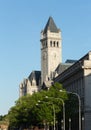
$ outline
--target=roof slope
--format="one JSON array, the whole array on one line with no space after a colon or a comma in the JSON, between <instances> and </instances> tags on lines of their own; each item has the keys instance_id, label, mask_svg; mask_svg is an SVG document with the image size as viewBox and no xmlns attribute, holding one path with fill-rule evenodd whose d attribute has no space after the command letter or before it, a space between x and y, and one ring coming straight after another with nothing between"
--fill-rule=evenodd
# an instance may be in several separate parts
<instances>
[{"instance_id":1,"label":"roof slope","mask_svg":"<svg viewBox=\"0 0 91 130\"><path fill-rule=\"evenodd\" d=\"M48 21L44 29L44 33L48 33L47 32L49 29L51 33L52 32L58 33L59 31L59 30L56 25L52 17L49 17Z\"/></svg>"},{"instance_id":2,"label":"roof slope","mask_svg":"<svg viewBox=\"0 0 91 130\"><path fill-rule=\"evenodd\" d=\"M71 63L60 63L56 69L55 71L56 71L58 75L67 69L73 64Z\"/></svg>"},{"instance_id":3,"label":"roof slope","mask_svg":"<svg viewBox=\"0 0 91 130\"><path fill-rule=\"evenodd\" d=\"M39 85L39 81L41 76L41 71L34 71L29 75L28 80L29 78L30 82L34 79L36 80L36 84Z\"/></svg>"}]
</instances>

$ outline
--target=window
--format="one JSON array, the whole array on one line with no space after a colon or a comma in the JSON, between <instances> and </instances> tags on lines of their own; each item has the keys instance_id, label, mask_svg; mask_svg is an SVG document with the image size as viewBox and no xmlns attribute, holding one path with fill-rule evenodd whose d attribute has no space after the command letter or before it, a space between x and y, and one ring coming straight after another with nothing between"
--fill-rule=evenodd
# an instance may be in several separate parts
<instances>
[{"instance_id":1,"label":"window","mask_svg":"<svg viewBox=\"0 0 91 130\"><path fill-rule=\"evenodd\" d=\"M55 48L55 40L53 45L54 45Z\"/></svg>"},{"instance_id":2,"label":"window","mask_svg":"<svg viewBox=\"0 0 91 130\"><path fill-rule=\"evenodd\" d=\"M50 45L52 48L52 41L50 41Z\"/></svg>"},{"instance_id":3,"label":"window","mask_svg":"<svg viewBox=\"0 0 91 130\"><path fill-rule=\"evenodd\" d=\"M46 40L46 45L45 45L47 48L47 42Z\"/></svg>"},{"instance_id":4,"label":"window","mask_svg":"<svg viewBox=\"0 0 91 130\"><path fill-rule=\"evenodd\" d=\"M59 47L59 42L57 42L57 47Z\"/></svg>"}]
</instances>

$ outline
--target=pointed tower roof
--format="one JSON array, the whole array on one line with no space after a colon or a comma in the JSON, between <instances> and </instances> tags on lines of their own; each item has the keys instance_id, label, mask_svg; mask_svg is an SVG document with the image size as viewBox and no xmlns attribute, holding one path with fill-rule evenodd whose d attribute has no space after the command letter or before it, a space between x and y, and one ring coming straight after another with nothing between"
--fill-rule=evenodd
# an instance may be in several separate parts
<instances>
[{"instance_id":1,"label":"pointed tower roof","mask_svg":"<svg viewBox=\"0 0 91 130\"><path fill-rule=\"evenodd\" d=\"M49 29L51 33L52 32L58 33L59 31L59 30L56 25L52 17L49 17L48 21L44 29L44 33L48 33L47 32Z\"/></svg>"}]
</instances>

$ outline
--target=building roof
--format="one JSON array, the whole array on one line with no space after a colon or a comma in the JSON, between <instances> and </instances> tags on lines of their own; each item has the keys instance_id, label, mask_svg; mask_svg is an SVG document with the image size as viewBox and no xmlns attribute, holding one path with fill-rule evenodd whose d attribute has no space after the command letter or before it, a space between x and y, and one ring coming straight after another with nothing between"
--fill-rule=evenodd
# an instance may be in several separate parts
<instances>
[{"instance_id":1,"label":"building roof","mask_svg":"<svg viewBox=\"0 0 91 130\"><path fill-rule=\"evenodd\" d=\"M72 64L73 63L60 63L56 69L55 71L56 71L58 75L64 71L65 70L69 68Z\"/></svg>"},{"instance_id":2,"label":"building roof","mask_svg":"<svg viewBox=\"0 0 91 130\"><path fill-rule=\"evenodd\" d=\"M58 75L59 74L66 70L67 69L71 66L76 62L78 61L76 60L67 59L65 63L60 63L55 70L55 73L56 71Z\"/></svg>"},{"instance_id":3,"label":"building roof","mask_svg":"<svg viewBox=\"0 0 91 130\"><path fill-rule=\"evenodd\" d=\"M70 63L74 64L77 60L68 59L64 62L66 63Z\"/></svg>"},{"instance_id":4,"label":"building roof","mask_svg":"<svg viewBox=\"0 0 91 130\"><path fill-rule=\"evenodd\" d=\"M51 33L52 32L58 33L59 31L59 30L56 25L52 17L49 17L48 21L44 29L44 33L48 33L47 32L49 29Z\"/></svg>"},{"instance_id":5,"label":"building roof","mask_svg":"<svg viewBox=\"0 0 91 130\"><path fill-rule=\"evenodd\" d=\"M37 85L39 85L39 81L41 76L41 71L34 71L29 75L28 80L29 78L30 82L34 79L35 79Z\"/></svg>"}]
</instances>

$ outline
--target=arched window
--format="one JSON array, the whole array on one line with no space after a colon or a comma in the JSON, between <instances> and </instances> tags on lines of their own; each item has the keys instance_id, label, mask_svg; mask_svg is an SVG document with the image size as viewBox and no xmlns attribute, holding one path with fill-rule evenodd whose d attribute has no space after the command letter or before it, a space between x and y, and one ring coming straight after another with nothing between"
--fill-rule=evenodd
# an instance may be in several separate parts
<instances>
[{"instance_id":1,"label":"arched window","mask_svg":"<svg viewBox=\"0 0 91 130\"><path fill-rule=\"evenodd\" d=\"M53 44L54 46L55 48L55 40Z\"/></svg>"},{"instance_id":2,"label":"arched window","mask_svg":"<svg viewBox=\"0 0 91 130\"><path fill-rule=\"evenodd\" d=\"M57 47L59 47L59 42L57 40Z\"/></svg>"},{"instance_id":3,"label":"arched window","mask_svg":"<svg viewBox=\"0 0 91 130\"><path fill-rule=\"evenodd\" d=\"M50 41L50 47L52 47L52 41Z\"/></svg>"}]
</instances>

